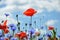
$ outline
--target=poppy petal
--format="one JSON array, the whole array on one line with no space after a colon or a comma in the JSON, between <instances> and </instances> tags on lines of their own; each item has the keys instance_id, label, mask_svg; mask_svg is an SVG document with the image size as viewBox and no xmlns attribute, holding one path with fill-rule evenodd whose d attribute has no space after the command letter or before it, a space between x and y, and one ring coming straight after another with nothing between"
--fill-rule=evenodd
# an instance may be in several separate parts
<instances>
[{"instance_id":1,"label":"poppy petal","mask_svg":"<svg viewBox=\"0 0 60 40\"><path fill-rule=\"evenodd\" d=\"M24 13L24 15L28 16L32 16L37 12L32 8L27 9Z\"/></svg>"},{"instance_id":2,"label":"poppy petal","mask_svg":"<svg viewBox=\"0 0 60 40\"><path fill-rule=\"evenodd\" d=\"M3 24L5 27L7 23L7 20L5 20Z\"/></svg>"}]
</instances>

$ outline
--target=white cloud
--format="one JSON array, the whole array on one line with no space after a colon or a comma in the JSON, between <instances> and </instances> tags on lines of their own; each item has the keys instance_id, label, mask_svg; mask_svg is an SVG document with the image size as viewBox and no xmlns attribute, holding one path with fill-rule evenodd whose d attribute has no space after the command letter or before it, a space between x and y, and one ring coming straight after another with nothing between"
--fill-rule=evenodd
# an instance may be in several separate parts
<instances>
[{"instance_id":1,"label":"white cloud","mask_svg":"<svg viewBox=\"0 0 60 40\"><path fill-rule=\"evenodd\" d=\"M57 10L59 11L60 9L60 5L59 7L60 3L59 5L59 0L51 0L51 2L50 2L47 0L36 0L35 3L36 5L44 10L43 8L46 8L48 11Z\"/></svg>"},{"instance_id":2,"label":"white cloud","mask_svg":"<svg viewBox=\"0 0 60 40\"><path fill-rule=\"evenodd\" d=\"M17 1L21 4L24 4L29 2L29 0L19 0Z\"/></svg>"},{"instance_id":3,"label":"white cloud","mask_svg":"<svg viewBox=\"0 0 60 40\"><path fill-rule=\"evenodd\" d=\"M5 1L3 0L1 0L0 3L1 4L5 3Z\"/></svg>"},{"instance_id":4,"label":"white cloud","mask_svg":"<svg viewBox=\"0 0 60 40\"><path fill-rule=\"evenodd\" d=\"M38 10L38 14L39 12L43 12L42 10L44 10L45 7L48 11L57 10L58 11L60 10L60 6L59 6L60 4L59 4L59 0L50 0L50 1L49 0L7 0L5 2L7 4L7 6L16 6L17 8L19 8L19 9L23 9L23 10L32 7L32 6L37 6L38 8L37 10ZM17 6L17 4L14 4L14 3L18 3L19 5ZM0 3L3 3L4 1ZM25 5L23 5L24 3ZM19 4L22 4L22 5ZM23 5L23 6L22 5Z\"/></svg>"},{"instance_id":5,"label":"white cloud","mask_svg":"<svg viewBox=\"0 0 60 40\"><path fill-rule=\"evenodd\" d=\"M3 8L0 8L0 15L1 15L3 16L0 16L0 19L4 18L3 19L5 18L3 17L4 13L8 13L7 12L12 15L11 12L16 8L20 9L25 10L34 6L38 6L36 7L38 12L36 13L43 12L44 8L45 8L49 11L55 10L59 11L60 10L59 1L60 0L51 0L51 2L50 2L47 0L32 0L34 1L30 0L31 1L27 0L6 0L5 2L7 6ZM51 25L55 24L55 21L57 20L49 20L47 23L47 25ZM26 5L22 5L16 6L14 3L14 2L18 2L19 4L23 4L27 3ZM0 2L3 3L4 3L4 1ZM10 19L15 20L13 18ZM28 2L29 2L30 3L28 3ZM37 9L37 7L38 7L38 8Z\"/></svg>"},{"instance_id":6,"label":"white cloud","mask_svg":"<svg viewBox=\"0 0 60 40\"><path fill-rule=\"evenodd\" d=\"M50 0L51 2L49 2L49 0L30 0L30 2L28 4L26 0L24 0L24 3L23 2L21 2L21 0L20 0L21 4L24 4L26 2L27 4L22 6L22 5L18 6L19 9L22 9L25 10L31 7L34 8L35 5L35 8L37 10L37 13L40 13L43 12L43 10L45 10L45 9L48 10L49 12L54 10L59 11L60 10L60 6L59 6L59 0ZM44 9L44 8L46 8ZM22 0L23 1L23 0ZM28 0L29 1L29 0Z\"/></svg>"},{"instance_id":7,"label":"white cloud","mask_svg":"<svg viewBox=\"0 0 60 40\"><path fill-rule=\"evenodd\" d=\"M12 10L13 12L16 7L16 5L13 5L14 1L15 0L7 0L4 2L8 5L6 7L2 8L0 8L0 24L2 20L6 20L6 16L3 14L8 13L9 15L8 19L7 17L8 23L7 25L11 23L17 24L15 23L17 23L15 19L11 16L14 16L12 14ZM2 3L3 3L3 2L2 1Z\"/></svg>"},{"instance_id":8,"label":"white cloud","mask_svg":"<svg viewBox=\"0 0 60 40\"><path fill-rule=\"evenodd\" d=\"M30 8L32 7L28 4L23 6L18 6L19 9L25 10L29 8Z\"/></svg>"},{"instance_id":9,"label":"white cloud","mask_svg":"<svg viewBox=\"0 0 60 40\"><path fill-rule=\"evenodd\" d=\"M8 5L12 5L13 4L15 0L7 0L4 2Z\"/></svg>"},{"instance_id":10,"label":"white cloud","mask_svg":"<svg viewBox=\"0 0 60 40\"><path fill-rule=\"evenodd\" d=\"M7 6L3 8L0 8L0 24L2 20L6 20L6 16L3 14L8 13L9 15L7 19L8 19L8 24L7 25L11 23L12 23L16 24L16 20L11 16L13 16L11 12L13 11L14 8L15 10L15 6Z\"/></svg>"},{"instance_id":11,"label":"white cloud","mask_svg":"<svg viewBox=\"0 0 60 40\"><path fill-rule=\"evenodd\" d=\"M3 8L0 8L0 14L2 12L6 12L7 10L7 12L11 11L15 8L17 7L13 5L14 6L7 6Z\"/></svg>"},{"instance_id":12,"label":"white cloud","mask_svg":"<svg viewBox=\"0 0 60 40\"><path fill-rule=\"evenodd\" d=\"M16 20L12 18L9 18L7 19L8 21L7 25L13 23L13 24L17 24L17 21Z\"/></svg>"},{"instance_id":13,"label":"white cloud","mask_svg":"<svg viewBox=\"0 0 60 40\"><path fill-rule=\"evenodd\" d=\"M56 20L49 20L44 24L47 26L55 25L58 21Z\"/></svg>"},{"instance_id":14,"label":"white cloud","mask_svg":"<svg viewBox=\"0 0 60 40\"><path fill-rule=\"evenodd\" d=\"M7 25L12 23L16 24L18 22L16 20L11 17L9 17L13 15L10 13L7 14L11 15L6 18L6 15L5 17L4 12L1 16L0 14L0 24L2 20L6 20L7 18L8 22Z\"/></svg>"},{"instance_id":15,"label":"white cloud","mask_svg":"<svg viewBox=\"0 0 60 40\"><path fill-rule=\"evenodd\" d=\"M13 21L17 21L12 18L12 12L11 14L12 10L16 7L14 6L7 6L3 8L0 8L0 24L2 20L6 20L6 16L3 14L8 13L9 14L9 18L8 19L10 22L8 24L12 22L12 23L16 23Z\"/></svg>"}]
</instances>

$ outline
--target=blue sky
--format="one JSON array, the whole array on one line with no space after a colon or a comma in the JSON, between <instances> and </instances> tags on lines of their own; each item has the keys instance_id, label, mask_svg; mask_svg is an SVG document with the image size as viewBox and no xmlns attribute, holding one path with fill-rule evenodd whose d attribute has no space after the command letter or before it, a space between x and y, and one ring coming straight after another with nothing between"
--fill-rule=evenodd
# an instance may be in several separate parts
<instances>
[{"instance_id":1,"label":"blue sky","mask_svg":"<svg viewBox=\"0 0 60 40\"><path fill-rule=\"evenodd\" d=\"M23 30L23 27L27 28L29 29L29 25L28 26L28 27L25 27L25 25L23 24L28 23L28 25L30 22L30 17L28 17L24 15L23 16L23 12L29 8L34 8L37 12L32 18L32 25L33 23L32 27L36 26L34 25L34 21L38 22L36 24L37 28L41 28L39 27L44 26L45 29L43 30L46 30L46 24L48 26L53 25L56 29L57 27L57 35L60 34L60 6L59 2L60 0L0 0L0 22L2 20L6 20L6 16L5 18L4 14L7 13L11 15L7 18L8 20L8 24L7 25L12 23L16 24L16 14L20 15L19 16L19 20L21 23L21 30ZM3 16L4 16L4 17L3 18Z\"/></svg>"}]
</instances>

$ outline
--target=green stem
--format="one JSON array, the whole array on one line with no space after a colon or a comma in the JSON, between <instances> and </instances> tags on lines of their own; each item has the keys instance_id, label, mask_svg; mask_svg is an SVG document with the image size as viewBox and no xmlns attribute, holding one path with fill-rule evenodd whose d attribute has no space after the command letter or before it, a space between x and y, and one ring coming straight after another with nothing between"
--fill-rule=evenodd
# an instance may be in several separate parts
<instances>
[{"instance_id":1,"label":"green stem","mask_svg":"<svg viewBox=\"0 0 60 40\"><path fill-rule=\"evenodd\" d=\"M31 28L32 26L32 15L31 18L31 23L30 21L31 24Z\"/></svg>"},{"instance_id":2,"label":"green stem","mask_svg":"<svg viewBox=\"0 0 60 40\"><path fill-rule=\"evenodd\" d=\"M3 29L2 32L3 36L5 36L4 33Z\"/></svg>"},{"instance_id":3,"label":"green stem","mask_svg":"<svg viewBox=\"0 0 60 40\"><path fill-rule=\"evenodd\" d=\"M20 40L20 37L18 37L18 40Z\"/></svg>"},{"instance_id":4,"label":"green stem","mask_svg":"<svg viewBox=\"0 0 60 40\"><path fill-rule=\"evenodd\" d=\"M17 19L17 23L18 31L20 31L20 22L18 20L18 15L16 15Z\"/></svg>"},{"instance_id":5,"label":"green stem","mask_svg":"<svg viewBox=\"0 0 60 40\"><path fill-rule=\"evenodd\" d=\"M32 40L32 34L30 34L30 40Z\"/></svg>"},{"instance_id":6,"label":"green stem","mask_svg":"<svg viewBox=\"0 0 60 40\"><path fill-rule=\"evenodd\" d=\"M58 39L60 40L60 38Z\"/></svg>"},{"instance_id":7,"label":"green stem","mask_svg":"<svg viewBox=\"0 0 60 40\"><path fill-rule=\"evenodd\" d=\"M35 29L36 27L36 21L34 21L35 25Z\"/></svg>"},{"instance_id":8,"label":"green stem","mask_svg":"<svg viewBox=\"0 0 60 40\"><path fill-rule=\"evenodd\" d=\"M53 38L56 37L56 32L57 31L53 30Z\"/></svg>"},{"instance_id":9,"label":"green stem","mask_svg":"<svg viewBox=\"0 0 60 40\"><path fill-rule=\"evenodd\" d=\"M13 37L14 35L14 29L13 31Z\"/></svg>"},{"instance_id":10,"label":"green stem","mask_svg":"<svg viewBox=\"0 0 60 40\"><path fill-rule=\"evenodd\" d=\"M32 34L30 32L30 40L32 40ZM31 17L31 24L30 22L31 25L30 25L32 29L32 16Z\"/></svg>"}]
</instances>

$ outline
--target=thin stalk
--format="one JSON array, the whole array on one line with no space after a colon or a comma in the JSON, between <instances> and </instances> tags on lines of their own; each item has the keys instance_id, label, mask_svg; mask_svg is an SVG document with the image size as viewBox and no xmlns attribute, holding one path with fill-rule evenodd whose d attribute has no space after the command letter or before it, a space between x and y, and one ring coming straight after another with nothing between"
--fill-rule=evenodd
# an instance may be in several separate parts
<instances>
[{"instance_id":1,"label":"thin stalk","mask_svg":"<svg viewBox=\"0 0 60 40\"><path fill-rule=\"evenodd\" d=\"M32 29L32 15L31 18L30 26ZM30 40L32 40L32 34L30 32Z\"/></svg>"},{"instance_id":2,"label":"thin stalk","mask_svg":"<svg viewBox=\"0 0 60 40\"><path fill-rule=\"evenodd\" d=\"M26 26L25 32L27 32L27 23L25 23L25 27Z\"/></svg>"},{"instance_id":3,"label":"thin stalk","mask_svg":"<svg viewBox=\"0 0 60 40\"><path fill-rule=\"evenodd\" d=\"M57 40L60 40L60 36L59 39Z\"/></svg>"},{"instance_id":4,"label":"thin stalk","mask_svg":"<svg viewBox=\"0 0 60 40\"><path fill-rule=\"evenodd\" d=\"M17 21L17 25L19 33L20 31L20 22L18 20L18 15L16 15Z\"/></svg>"},{"instance_id":5,"label":"thin stalk","mask_svg":"<svg viewBox=\"0 0 60 40\"><path fill-rule=\"evenodd\" d=\"M20 37L17 39L20 40Z\"/></svg>"},{"instance_id":6,"label":"thin stalk","mask_svg":"<svg viewBox=\"0 0 60 40\"><path fill-rule=\"evenodd\" d=\"M4 33L3 29L2 32L3 36L5 36Z\"/></svg>"},{"instance_id":7,"label":"thin stalk","mask_svg":"<svg viewBox=\"0 0 60 40\"><path fill-rule=\"evenodd\" d=\"M14 37L14 32L15 32L13 29L13 35Z\"/></svg>"},{"instance_id":8,"label":"thin stalk","mask_svg":"<svg viewBox=\"0 0 60 40\"><path fill-rule=\"evenodd\" d=\"M36 21L34 21L35 25L35 29L36 27Z\"/></svg>"},{"instance_id":9,"label":"thin stalk","mask_svg":"<svg viewBox=\"0 0 60 40\"><path fill-rule=\"evenodd\" d=\"M32 15L31 18L31 23L30 21L31 25L31 29L32 27Z\"/></svg>"},{"instance_id":10,"label":"thin stalk","mask_svg":"<svg viewBox=\"0 0 60 40\"><path fill-rule=\"evenodd\" d=\"M18 25L18 30L20 33L20 23L19 21L17 27Z\"/></svg>"},{"instance_id":11,"label":"thin stalk","mask_svg":"<svg viewBox=\"0 0 60 40\"><path fill-rule=\"evenodd\" d=\"M54 29L53 32L53 38L56 37L56 33Z\"/></svg>"},{"instance_id":12,"label":"thin stalk","mask_svg":"<svg viewBox=\"0 0 60 40\"><path fill-rule=\"evenodd\" d=\"M18 15L16 15L17 19L17 24L18 22Z\"/></svg>"}]
</instances>

